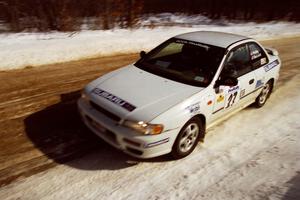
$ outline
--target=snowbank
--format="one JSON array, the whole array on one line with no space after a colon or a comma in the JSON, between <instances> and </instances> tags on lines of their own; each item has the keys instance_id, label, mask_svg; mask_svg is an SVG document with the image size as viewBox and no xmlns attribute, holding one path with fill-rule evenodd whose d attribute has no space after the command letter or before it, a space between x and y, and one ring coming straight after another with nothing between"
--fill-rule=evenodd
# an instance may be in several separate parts
<instances>
[{"instance_id":1,"label":"snowbank","mask_svg":"<svg viewBox=\"0 0 300 200\"><path fill-rule=\"evenodd\" d=\"M29 66L37 66L41 65L68 61L91 57L138 52L141 50L149 50L170 37L186 32L203 30L220 31L240 34L260 39L271 38L297 34L300 34L300 24L281 22L279 23L270 23L258 24L254 23L240 24L224 24L214 25L210 24L200 25L192 25L189 27L176 26L166 27L158 27L154 29L144 27L144 28L129 30L120 29L105 31L83 31L76 33L60 33L56 32L48 33L30 33L4 34L0 35L0 70L6 70L22 68ZM181 22L178 18L170 19L176 22ZM145 21L146 24L152 20Z\"/></svg>"}]
</instances>

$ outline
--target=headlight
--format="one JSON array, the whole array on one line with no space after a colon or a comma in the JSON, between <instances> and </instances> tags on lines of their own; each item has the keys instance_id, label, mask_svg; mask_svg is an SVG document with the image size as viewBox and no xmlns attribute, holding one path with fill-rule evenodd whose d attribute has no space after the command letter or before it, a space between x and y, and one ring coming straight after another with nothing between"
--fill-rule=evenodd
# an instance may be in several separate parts
<instances>
[{"instance_id":1,"label":"headlight","mask_svg":"<svg viewBox=\"0 0 300 200\"><path fill-rule=\"evenodd\" d=\"M142 121L138 122L128 121L127 120L122 124L125 126L132 129L136 130L136 131L146 135L155 135L160 134L163 130L163 125L161 124L149 124Z\"/></svg>"}]
</instances>

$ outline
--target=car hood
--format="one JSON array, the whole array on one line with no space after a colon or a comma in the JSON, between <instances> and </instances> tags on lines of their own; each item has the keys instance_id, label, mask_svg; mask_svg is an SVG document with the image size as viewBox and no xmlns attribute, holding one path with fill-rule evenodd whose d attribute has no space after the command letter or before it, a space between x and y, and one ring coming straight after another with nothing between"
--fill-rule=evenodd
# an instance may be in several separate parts
<instances>
[{"instance_id":1,"label":"car hood","mask_svg":"<svg viewBox=\"0 0 300 200\"><path fill-rule=\"evenodd\" d=\"M150 73L138 68L133 65L128 66L112 72L94 81L89 85L90 97L93 102L123 119L127 119L139 121L149 122L157 116L170 108L203 89L203 88L188 85L167 79Z\"/></svg>"}]
</instances>

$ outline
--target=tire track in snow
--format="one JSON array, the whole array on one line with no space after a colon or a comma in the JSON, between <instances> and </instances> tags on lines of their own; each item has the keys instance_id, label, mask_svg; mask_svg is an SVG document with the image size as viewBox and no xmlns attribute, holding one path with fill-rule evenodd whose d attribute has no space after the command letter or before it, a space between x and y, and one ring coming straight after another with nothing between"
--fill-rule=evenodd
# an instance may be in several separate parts
<instances>
[{"instance_id":1,"label":"tire track in snow","mask_svg":"<svg viewBox=\"0 0 300 200\"><path fill-rule=\"evenodd\" d=\"M294 104L299 109L299 76L293 74L298 71L297 62L284 63L283 71L285 80L279 84L280 88L271 97L265 107L259 110L251 108L242 111L209 132L204 145L198 146L195 152L183 160L166 162L161 161L151 162L141 162L135 165L126 164L130 158L110 148L79 159L73 162L62 165L41 173L0 188L0 199L108 199L170 199L174 198L183 199L195 199L199 197L208 199L233 197L245 199L254 198L260 198L272 191L273 184L262 183L262 190L257 193L241 193L246 186L234 185L242 188L230 188L234 186L233 180L246 178L247 173L253 175L250 170L258 163L260 157L267 160L270 152L270 156L276 155L274 148L280 146L279 142L284 143L282 148L289 144L285 138L293 139L298 145L300 140L295 133L299 133L299 126L298 122L299 110L295 109ZM285 174L285 180L279 182L278 188L284 190L283 182L294 175L295 170L299 170L299 164L294 162L293 158L287 158L291 162L283 170ZM82 170L71 167L76 163L86 165L95 170ZM259 178L263 180L269 178L275 182L277 174L270 173L266 175L262 174ZM290 55L297 59L299 55L295 53L291 55L282 54L285 62ZM278 163L278 159L270 159L266 164L274 161ZM267 169L263 166L257 170L262 171ZM297 155L300 154L292 148L293 152ZM287 111L293 114L287 116ZM252 179L245 179L246 183ZM254 128L250 123L256 124Z\"/></svg>"},{"instance_id":2,"label":"tire track in snow","mask_svg":"<svg viewBox=\"0 0 300 200\"><path fill-rule=\"evenodd\" d=\"M297 90L297 86L290 87L295 83L291 82L283 87L272 96L266 107L259 110L252 108L246 110L232 117L228 120L214 129L207 139L204 147L198 147L196 151L190 156L185 159L177 161L153 163L147 163L143 162L129 168L112 171L104 170L87 172L69 168L65 166L61 166L52 170L48 173L40 175L36 177L31 177L24 183L14 185L13 189L16 192L10 197L15 198L23 196L23 190L32 191L36 196L32 194L24 197L36 197L32 199L55 199L59 198L70 199L79 198L92 199L96 198L129 199L168 199L172 198L189 199L196 199L200 197L214 198L213 193L206 191L213 191L214 188L219 188L222 182L236 176L248 165L266 152L271 150L275 146L289 136L299 142L299 138L295 138L294 129L298 127L294 120L299 113L295 113L287 119L282 113L294 111L292 105L300 101L298 94L291 90ZM261 115L268 119L262 120L253 128L251 124L241 125L248 121L253 122L257 120ZM277 123L272 127L269 126L269 120L277 119L283 122L281 124ZM87 162L91 161L91 165L95 164L96 154L89 159L81 161ZM37 183L38 187L30 188L30 183ZM290 97L290 99L285 101L280 96ZM234 126L237 131L230 131ZM50 188L48 181L53 184ZM256 131L259 127L263 130ZM284 130L287 134L281 134ZM43 190L43 188L49 188L49 190ZM270 138L270 133L274 134ZM234 194L236 190L231 190Z\"/></svg>"}]
</instances>

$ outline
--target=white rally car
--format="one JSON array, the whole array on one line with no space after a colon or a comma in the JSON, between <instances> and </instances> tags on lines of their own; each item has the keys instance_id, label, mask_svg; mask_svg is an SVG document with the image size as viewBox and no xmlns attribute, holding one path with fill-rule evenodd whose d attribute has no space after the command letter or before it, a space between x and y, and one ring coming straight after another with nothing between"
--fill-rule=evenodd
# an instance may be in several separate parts
<instances>
[{"instance_id":1,"label":"white rally car","mask_svg":"<svg viewBox=\"0 0 300 200\"><path fill-rule=\"evenodd\" d=\"M133 156L141 158L148 158L170 153L176 158L181 158L191 153L199 141L204 139L206 130L230 115L253 103L258 107L263 106L270 95L278 78L281 63L276 50L263 47L253 39L238 35L216 32L201 32L185 33L172 38L163 43L148 53L141 52L141 58L134 64L129 65L109 73L93 81L84 88L82 96L78 101L78 107L84 122L90 129L107 142Z\"/></svg>"}]
</instances>

